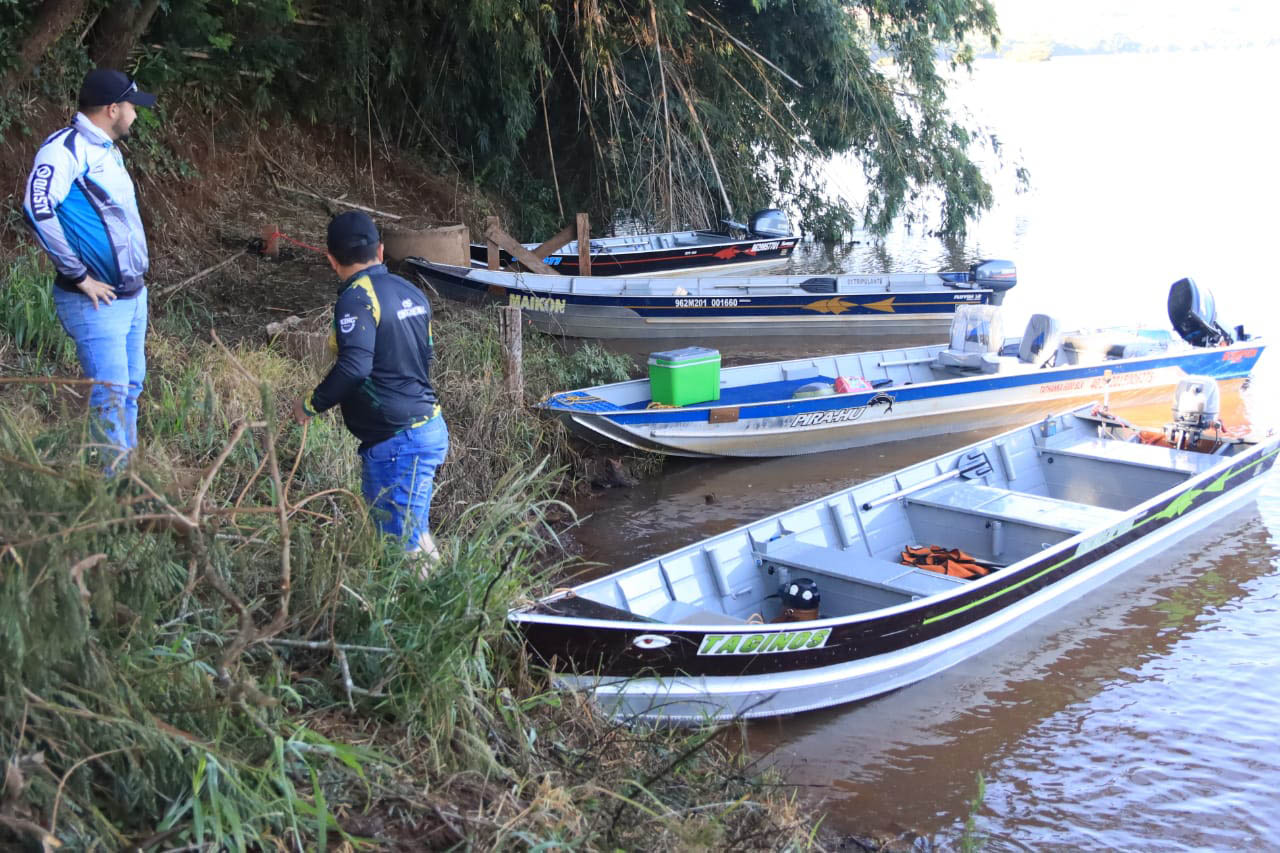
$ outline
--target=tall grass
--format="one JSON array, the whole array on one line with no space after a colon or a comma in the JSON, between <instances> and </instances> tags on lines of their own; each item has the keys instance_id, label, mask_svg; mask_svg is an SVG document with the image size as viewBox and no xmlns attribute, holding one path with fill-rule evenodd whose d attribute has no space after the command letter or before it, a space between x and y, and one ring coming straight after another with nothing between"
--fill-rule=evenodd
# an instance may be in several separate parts
<instances>
[{"instance_id":1,"label":"tall grass","mask_svg":"<svg viewBox=\"0 0 1280 853\"><path fill-rule=\"evenodd\" d=\"M54 308L52 293L53 270L42 267L42 256L36 248L28 246L4 264L3 285L0 289L0 336L8 339L17 351L21 370L42 373L73 367L75 363L75 345L61 327Z\"/></svg>"},{"instance_id":2,"label":"tall grass","mask_svg":"<svg viewBox=\"0 0 1280 853\"><path fill-rule=\"evenodd\" d=\"M38 394L14 392L0 417L0 749L9 760L0 839L91 848L317 849L342 844L427 848L769 846L804 847L814 822L747 772L742 758L707 732L626 729L597 719L579 697L552 692L505 628L506 609L547 583L564 561L553 520L568 453L559 426L515 411L500 395L494 334L477 313L459 317L443 350L438 384L455 441L434 515L443 558L425 584L395 544L378 537L357 495L354 443L334 417L316 418L305 431L284 419L290 398L311 386L314 372L271 349L203 343L162 317L149 341L152 370L143 404L143 448L128 476L108 481L78 463L79 425Z\"/></svg>"}]
</instances>

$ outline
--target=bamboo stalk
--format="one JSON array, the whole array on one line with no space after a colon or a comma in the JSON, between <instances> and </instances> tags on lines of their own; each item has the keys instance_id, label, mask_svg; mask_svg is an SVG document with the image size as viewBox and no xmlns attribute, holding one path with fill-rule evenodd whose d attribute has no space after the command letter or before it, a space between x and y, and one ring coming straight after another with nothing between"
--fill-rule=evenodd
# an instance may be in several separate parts
<instances>
[{"instance_id":1,"label":"bamboo stalk","mask_svg":"<svg viewBox=\"0 0 1280 853\"><path fill-rule=\"evenodd\" d=\"M546 100L547 80L547 75L544 67L543 72L543 83L541 91L541 101L551 169L556 196L559 215L563 221L564 215L564 209L562 201L556 166L555 153L552 141Z\"/></svg>"},{"instance_id":2,"label":"bamboo stalk","mask_svg":"<svg viewBox=\"0 0 1280 853\"><path fill-rule=\"evenodd\" d=\"M689 94L684 86L680 84L678 80L672 80L685 102L695 127L698 131L701 142L712 169L727 212L732 217L732 207L724 187L716 161L702 124Z\"/></svg>"},{"instance_id":3,"label":"bamboo stalk","mask_svg":"<svg viewBox=\"0 0 1280 853\"><path fill-rule=\"evenodd\" d=\"M656 0L650 0L650 19L653 30L660 79L664 121L664 142L667 171L667 206L668 210L667 223L669 228L674 228L674 182L673 165L671 153L671 126L664 64L661 45L661 35L658 27L656 15Z\"/></svg>"}]
</instances>

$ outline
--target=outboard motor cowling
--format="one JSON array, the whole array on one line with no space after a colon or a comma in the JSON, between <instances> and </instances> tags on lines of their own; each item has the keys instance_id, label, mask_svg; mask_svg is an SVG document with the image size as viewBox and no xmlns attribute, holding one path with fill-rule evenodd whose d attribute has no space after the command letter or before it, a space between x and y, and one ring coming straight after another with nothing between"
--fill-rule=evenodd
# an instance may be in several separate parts
<instances>
[{"instance_id":1,"label":"outboard motor cowling","mask_svg":"<svg viewBox=\"0 0 1280 853\"><path fill-rule=\"evenodd\" d=\"M767 209L755 213L751 216L748 229L754 236L770 238L784 238L793 236L793 232L788 218L784 211L777 209Z\"/></svg>"},{"instance_id":2,"label":"outboard motor cowling","mask_svg":"<svg viewBox=\"0 0 1280 853\"><path fill-rule=\"evenodd\" d=\"M970 271L976 287L992 290L991 303L997 305L1002 304L1004 293L1015 286L1017 282L1016 267L1012 261L991 259L982 261L971 266Z\"/></svg>"},{"instance_id":3,"label":"outboard motor cowling","mask_svg":"<svg viewBox=\"0 0 1280 853\"><path fill-rule=\"evenodd\" d=\"M816 582L810 578L795 578L784 584L779 591L782 602L782 611L776 622L792 622L819 619L820 595Z\"/></svg>"},{"instance_id":4,"label":"outboard motor cowling","mask_svg":"<svg viewBox=\"0 0 1280 853\"><path fill-rule=\"evenodd\" d=\"M1233 337L1216 322L1216 302L1211 292L1199 288L1191 278L1182 278L1171 286L1168 301L1168 313L1172 326L1184 340L1194 346L1207 347L1233 343Z\"/></svg>"},{"instance_id":5,"label":"outboard motor cowling","mask_svg":"<svg viewBox=\"0 0 1280 853\"><path fill-rule=\"evenodd\" d=\"M1216 380L1205 376L1190 375L1181 379L1175 389L1172 410L1173 423L1166 427L1167 438L1176 447L1192 446L1200 440L1204 432L1211 428L1221 430L1220 413L1220 394Z\"/></svg>"}]
</instances>

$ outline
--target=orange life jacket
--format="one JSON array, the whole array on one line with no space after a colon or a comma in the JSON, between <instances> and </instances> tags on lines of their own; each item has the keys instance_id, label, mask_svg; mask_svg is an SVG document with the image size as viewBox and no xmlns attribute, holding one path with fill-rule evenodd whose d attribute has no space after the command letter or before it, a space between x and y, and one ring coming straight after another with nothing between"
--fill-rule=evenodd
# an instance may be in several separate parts
<instances>
[{"instance_id":1,"label":"orange life jacket","mask_svg":"<svg viewBox=\"0 0 1280 853\"><path fill-rule=\"evenodd\" d=\"M946 549L936 545L908 546L901 553L901 563L905 565L936 572L946 575L968 579L984 576L990 572L989 568L979 564L974 557L959 549Z\"/></svg>"}]
</instances>

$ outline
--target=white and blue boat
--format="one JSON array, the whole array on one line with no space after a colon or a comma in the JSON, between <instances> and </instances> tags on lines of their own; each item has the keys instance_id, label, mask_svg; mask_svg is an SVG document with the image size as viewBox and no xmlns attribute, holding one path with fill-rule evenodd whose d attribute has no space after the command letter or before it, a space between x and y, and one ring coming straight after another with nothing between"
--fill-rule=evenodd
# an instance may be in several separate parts
<instances>
[{"instance_id":1,"label":"white and blue boat","mask_svg":"<svg viewBox=\"0 0 1280 853\"><path fill-rule=\"evenodd\" d=\"M971 305L956 312L949 343L774 362L723 369L720 374L718 399L678 406L655 404L647 378L551 394L540 407L563 418L577 432L643 450L689 457L770 457L820 452L1014 423L1069 403L1109 395L1116 403L1158 402L1186 375L1203 375L1220 381L1246 378L1263 352L1263 342L1238 328L1234 335L1217 325L1212 296L1185 278L1171 286L1168 311L1178 337L1168 330L1131 327L1064 332L1050 316L1033 315L1022 338L1001 339L997 308Z\"/></svg>"},{"instance_id":2,"label":"white and blue boat","mask_svg":"<svg viewBox=\"0 0 1280 853\"><path fill-rule=\"evenodd\" d=\"M869 275L815 275L701 276L684 278L571 276L505 272L460 267L408 257L405 266L434 292L451 299L519 306L537 331L566 337L652 339L762 336L767 335L907 336L944 335L958 306L999 304L1005 292L1016 284L1016 271L1012 262L995 260L983 261L966 271Z\"/></svg>"}]
</instances>

